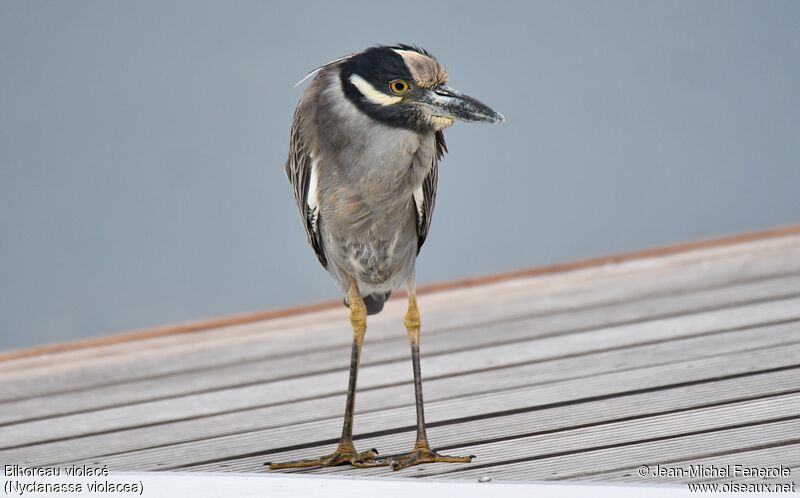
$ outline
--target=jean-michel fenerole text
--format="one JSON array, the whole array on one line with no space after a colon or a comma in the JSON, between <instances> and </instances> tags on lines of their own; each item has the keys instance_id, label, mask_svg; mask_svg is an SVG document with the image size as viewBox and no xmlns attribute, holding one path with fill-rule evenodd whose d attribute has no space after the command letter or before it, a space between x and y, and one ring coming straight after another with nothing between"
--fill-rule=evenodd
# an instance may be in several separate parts
<instances>
[{"instance_id":1,"label":"jean-michel fenerole text","mask_svg":"<svg viewBox=\"0 0 800 498\"><path fill-rule=\"evenodd\" d=\"M700 464L683 467L655 466L650 468L651 476L657 477L698 478L710 478L721 477L733 478L737 477L748 478L763 478L772 479L789 477L791 474L791 468L782 465L774 467L750 467L738 464L728 465L705 465Z\"/></svg>"}]
</instances>

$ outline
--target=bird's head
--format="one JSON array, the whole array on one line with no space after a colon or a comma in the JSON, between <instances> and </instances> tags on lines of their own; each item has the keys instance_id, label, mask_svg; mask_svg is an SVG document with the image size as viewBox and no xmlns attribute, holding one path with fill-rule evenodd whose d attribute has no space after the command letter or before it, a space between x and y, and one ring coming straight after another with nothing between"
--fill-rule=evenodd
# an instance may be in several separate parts
<instances>
[{"instance_id":1,"label":"bird's head","mask_svg":"<svg viewBox=\"0 0 800 498\"><path fill-rule=\"evenodd\" d=\"M361 110L372 118L389 125L420 131L440 130L449 126L455 121L498 123L504 120L503 116L481 102L446 85L447 74L443 67L426 50L406 45L373 47L343 59L340 66L340 79L345 96Z\"/></svg>"}]
</instances>

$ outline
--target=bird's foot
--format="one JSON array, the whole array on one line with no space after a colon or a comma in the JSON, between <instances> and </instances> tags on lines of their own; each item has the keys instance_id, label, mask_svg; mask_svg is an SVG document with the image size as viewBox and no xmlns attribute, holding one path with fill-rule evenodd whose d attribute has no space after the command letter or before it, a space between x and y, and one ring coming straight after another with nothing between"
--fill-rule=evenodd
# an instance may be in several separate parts
<instances>
[{"instance_id":1,"label":"bird's foot","mask_svg":"<svg viewBox=\"0 0 800 498\"><path fill-rule=\"evenodd\" d=\"M475 456L474 455L466 456L453 456L441 455L431 449L427 446L415 446L411 452L395 457L390 457L385 459L386 464L391 465L393 470L398 470L423 463L441 462L462 463L470 463Z\"/></svg>"},{"instance_id":2,"label":"bird's foot","mask_svg":"<svg viewBox=\"0 0 800 498\"><path fill-rule=\"evenodd\" d=\"M371 467L383 465L388 465L388 462L374 459L378 454L378 450L374 449L358 453L352 445L340 445L332 454L315 459L307 459L276 463L266 462L271 470L296 468L317 467L331 467L345 464L349 464L355 467Z\"/></svg>"}]
</instances>

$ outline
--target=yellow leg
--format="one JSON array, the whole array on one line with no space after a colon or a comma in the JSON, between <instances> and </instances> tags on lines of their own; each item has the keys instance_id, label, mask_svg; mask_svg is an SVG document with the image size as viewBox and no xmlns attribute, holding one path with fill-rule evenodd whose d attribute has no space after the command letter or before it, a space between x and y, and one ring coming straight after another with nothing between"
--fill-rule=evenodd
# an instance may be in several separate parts
<instances>
[{"instance_id":1,"label":"yellow leg","mask_svg":"<svg viewBox=\"0 0 800 498\"><path fill-rule=\"evenodd\" d=\"M420 317L416 297L413 292L409 292L408 308L404 322L407 331L411 349L414 378L417 427L417 432L415 445L411 452L400 456L386 459L387 463L397 470L422 463L439 462L469 463L475 456L452 456L440 455L430 448L427 437L424 416L424 408L420 367L420 354L419 350L420 336Z\"/></svg>"},{"instance_id":2,"label":"yellow leg","mask_svg":"<svg viewBox=\"0 0 800 498\"><path fill-rule=\"evenodd\" d=\"M280 463L267 463L272 470L279 469L326 466L334 466L348 463L357 467L368 467L388 464L388 462L374 459L379 453L374 449L360 453L354 448L352 436L353 419L358 369L363 341L366 330L366 307L360 295L357 285L353 281L348 292L348 299L350 310L350 319L353 331L353 340L351 352L350 372L344 421L340 442L336 450L331 454L315 459L299 460Z\"/></svg>"}]
</instances>

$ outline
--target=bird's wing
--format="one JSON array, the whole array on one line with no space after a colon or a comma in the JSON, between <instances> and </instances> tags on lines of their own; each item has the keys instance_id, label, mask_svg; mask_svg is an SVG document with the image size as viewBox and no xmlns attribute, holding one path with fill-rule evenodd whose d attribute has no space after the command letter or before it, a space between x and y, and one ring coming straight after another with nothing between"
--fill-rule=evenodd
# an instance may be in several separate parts
<instances>
[{"instance_id":1,"label":"bird's wing","mask_svg":"<svg viewBox=\"0 0 800 498\"><path fill-rule=\"evenodd\" d=\"M428 174L423 181L421 189L415 192L414 199L416 205L417 221L418 244L417 255L426 240L429 231L436 198L438 175L438 162L447 151L444 135L442 131L437 131L435 135L435 144L436 150L432 160L432 166Z\"/></svg>"},{"instance_id":2,"label":"bird's wing","mask_svg":"<svg viewBox=\"0 0 800 498\"><path fill-rule=\"evenodd\" d=\"M294 194L308 240L322 265L327 268L327 262L319 229L320 218L317 197L317 171L313 160L310 146L303 139L300 129L300 108L298 107L293 119L291 134L289 155L285 167L286 174L293 188Z\"/></svg>"}]
</instances>

